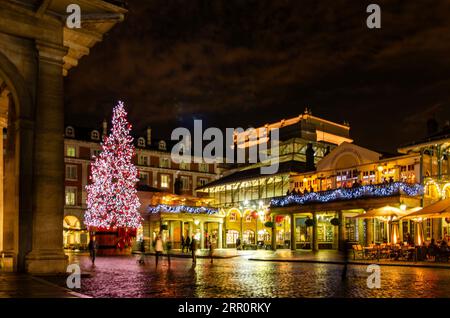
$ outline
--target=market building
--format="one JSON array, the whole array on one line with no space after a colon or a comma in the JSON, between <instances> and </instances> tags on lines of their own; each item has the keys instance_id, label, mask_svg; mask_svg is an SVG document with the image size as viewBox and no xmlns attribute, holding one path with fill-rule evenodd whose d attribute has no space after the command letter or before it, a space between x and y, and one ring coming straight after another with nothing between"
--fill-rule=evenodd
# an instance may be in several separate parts
<instances>
[{"instance_id":1,"label":"market building","mask_svg":"<svg viewBox=\"0 0 450 318\"><path fill-rule=\"evenodd\" d=\"M314 116L314 121L308 121L313 117L308 110L297 119L282 121L276 125L281 128L288 122L291 138L280 139L280 163L278 173L271 175L262 175L259 170L260 164L243 166L220 179L197 189L214 199L213 204L225 215L224 226L225 247L235 247L237 238L249 247L262 247L300 249L340 249L346 241L366 245L392 241L393 224L396 228L396 240L404 240L409 236L414 237L417 230L417 220L388 217L364 218L368 211L387 211L394 208L400 214L408 214L439 199L448 197L448 137L444 132L436 135L423 144L415 143L400 149L398 155L387 155L355 145L347 134L334 135L321 126L321 120ZM448 234L448 222L444 219L428 219L422 224L425 240L440 239ZM307 133L302 130L308 126ZM324 121L333 128L330 122ZM303 120L308 124L302 125Z\"/></svg>"}]
</instances>

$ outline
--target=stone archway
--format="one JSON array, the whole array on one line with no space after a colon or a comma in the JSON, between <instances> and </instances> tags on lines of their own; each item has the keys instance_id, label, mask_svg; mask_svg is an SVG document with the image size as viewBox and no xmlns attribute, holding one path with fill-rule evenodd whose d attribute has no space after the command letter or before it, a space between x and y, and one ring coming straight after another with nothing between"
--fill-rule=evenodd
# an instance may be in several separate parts
<instances>
[{"instance_id":1,"label":"stone archway","mask_svg":"<svg viewBox=\"0 0 450 318\"><path fill-rule=\"evenodd\" d=\"M23 270L25 266L25 256L31 249L32 213L32 169L33 131L33 105L31 95L24 79L14 64L4 55L0 51L0 101L1 149L6 151L0 153L1 186L0 207L0 251L6 257L11 258L12 270Z\"/></svg>"}]
</instances>

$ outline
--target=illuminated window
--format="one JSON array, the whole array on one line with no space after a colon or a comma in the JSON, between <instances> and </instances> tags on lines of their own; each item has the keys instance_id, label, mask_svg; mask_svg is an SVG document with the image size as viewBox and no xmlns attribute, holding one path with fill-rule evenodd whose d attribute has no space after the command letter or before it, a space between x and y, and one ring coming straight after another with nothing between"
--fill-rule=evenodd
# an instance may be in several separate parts
<instances>
[{"instance_id":1,"label":"illuminated window","mask_svg":"<svg viewBox=\"0 0 450 318\"><path fill-rule=\"evenodd\" d=\"M143 155L139 155L138 159L138 163L139 165L148 166L149 160L148 161L148 156Z\"/></svg>"},{"instance_id":2,"label":"illuminated window","mask_svg":"<svg viewBox=\"0 0 450 318\"><path fill-rule=\"evenodd\" d=\"M255 244L255 232L250 230L247 230L243 232L243 242L249 244Z\"/></svg>"},{"instance_id":3,"label":"illuminated window","mask_svg":"<svg viewBox=\"0 0 450 318\"><path fill-rule=\"evenodd\" d=\"M179 166L180 170L190 170L190 164L185 162L180 162Z\"/></svg>"},{"instance_id":4,"label":"illuminated window","mask_svg":"<svg viewBox=\"0 0 450 318\"><path fill-rule=\"evenodd\" d=\"M200 163L199 166L199 171L202 172L209 172L209 165L206 163Z\"/></svg>"},{"instance_id":5,"label":"illuminated window","mask_svg":"<svg viewBox=\"0 0 450 318\"><path fill-rule=\"evenodd\" d=\"M69 206L73 206L76 205L76 202L77 188L73 187L66 187L65 196L65 204Z\"/></svg>"},{"instance_id":6,"label":"illuminated window","mask_svg":"<svg viewBox=\"0 0 450 318\"><path fill-rule=\"evenodd\" d=\"M189 177L185 176L181 176L180 178L181 184L181 189L184 190L189 190L190 188L190 181Z\"/></svg>"},{"instance_id":7,"label":"illuminated window","mask_svg":"<svg viewBox=\"0 0 450 318\"><path fill-rule=\"evenodd\" d=\"M170 162L169 158L160 158L160 168L170 168Z\"/></svg>"},{"instance_id":8,"label":"illuminated window","mask_svg":"<svg viewBox=\"0 0 450 318\"><path fill-rule=\"evenodd\" d=\"M66 156L69 157L76 157L76 150L75 146L67 146L66 151Z\"/></svg>"},{"instance_id":9,"label":"illuminated window","mask_svg":"<svg viewBox=\"0 0 450 318\"><path fill-rule=\"evenodd\" d=\"M231 245L236 244L237 239L239 238L239 232L235 230L228 230L226 234L226 241L227 245Z\"/></svg>"},{"instance_id":10,"label":"illuminated window","mask_svg":"<svg viewBox=\"0 0 450 318\"><path fill-rule=\"evenodd\" d=\"M76 181L78 179L77 170L77 166L75 165L67 165L66 168L66 180L71 180Z\"/></svg>"},{"instance_id":11,"label":"illuminated window","mask_svg":"<svg viewBox=\"0 0 450 318\"><path fill-rule=\"evenodd\" d=\"M164 175L160 175L160 184L161 188L169 188L170 178L170 176L168 175L162 174Z\"/></svg>"},{"instance_id":12,"label":"illuminated window","mask_svg":"<svg viewBox=\"0 0 450 318\"><path fill-rule=\"evenodd\" d=\"M208 179L203 178L199 178L198 181L198 186L203 186L207 184L208 183Z\"/></svg>"}]
</instances>

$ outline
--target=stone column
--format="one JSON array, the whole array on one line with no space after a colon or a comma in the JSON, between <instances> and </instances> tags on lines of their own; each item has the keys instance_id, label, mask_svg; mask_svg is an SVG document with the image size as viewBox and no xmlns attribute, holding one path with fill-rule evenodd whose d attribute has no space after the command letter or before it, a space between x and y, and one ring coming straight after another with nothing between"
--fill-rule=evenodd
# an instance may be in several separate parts
<instances>
[{"instance_id":1,"label":"stone column","mask_svg":"<svg viewBox=\"0 0 450 318\"><path fill-rule=\"evenodd\" d=\"M295 219L294 214L291 214L290 218L291 220L291 231L290 236L291 244L291 250L296 250L296 238L295 234L296 230L295 223Z\"/></svg>"},{"instance_id":2,"label":"stone column","mask_svg":"<svg viewBox=\"0 0 450 318\"><path fill-rule=\"evenodd\" d=\"M6 126L6 119L0 117L0 252L4 251L3 240L4 224L3 220L4 216L4 195L3 197L4 191L4 167L3 152L4 154L3 147L3 130ZM1 258L1 253L0 256Z\"/></svg>"},{"instance_id":3,"label":"stone column","mask_svg":"<svg viewBox=\"0 0 450 318\"><path fill-rule=\"evenodd\" d=\"M318 231L317 224L317 217L315 211L313 214L313 221L312 238L312 249L313 251L317 251L319 250L318 246L317 231Z\"/></svg>"},{"instance_id":4,"label":"stone column","mask_svg":"<svg viewBox=\"0 0 450 318\"><path fill-rule=\"evenodd\" d=\"M342 209L338 211L338 216L339 224L337 228L338 228L338 250L343 251L347 248L345 245L346 243L344 237L344 229L345 225L344 222Z\"/></svg>"},{"instance_id":5,"label":"stone column","mask_svg":"<svg viewBox=\"0 0 450 318\"><path fill-rule=\"evenodd\" d=\"M33 273L62 273L66 272L67 258L63 250L63 226L62 222L64 213L64 140L63 136L64 126L62 59L67 50L59 45L38 42L37 47L39 54L38 61L39 67L37 97L35 136L33 195L33 223L32 250L27 256L27 271Z\"/></svg>"},{"instance_id":6,"label":"stone column","mask_svg":"<svg viewBox=\"0 0 450 318\"><path fill-rule=\"evenodd\" d=\"M180 242L181 240L181 236L185 237L183 238L186 239L185 233L184 232L185 230L184 225L184 221L180 221Z\"/></svg>"},{"instance_id":7,"label":"stone column","mask_svg":"<svg viewBox=\"0 0 450 318\"><path fill-rule=\"evenodd\" d=\"M223 224L219 222L218 227L218 239L217 244L218 248L223 248Z\"/></svg>"},{"instance_id":8,"label":"stone column","mask_svg":"<svg viewBox=\"0 0 450 318\"><path fill-rule=\"evenodd\" d=\"M272 216L272 224L273 222L272 233L272 250L276 250L276 220L276 216L274 213Z\"/></svg>"},{"instance_id":9,"label":"stone column","mask_svg":"<svg viewBox=\"0 0 450 318\"><path fill-rule=\"evenodd\" d=\"M201 231L200 240L200 249L204 249L205 247L205 243L204 226L204 221L201 221L200 224L200 233Z\"/></svg>"},{"instance_id":10,"label":"stone column","mask_svg":"<svg viewBox=\"0 0 450 318\"><path fill-rule=\"evenodd\" d=\"M169 231L169 238L172 243L172 246L174 246L174 225L173 221L169 221L168 227Z\"/></svg>"}]
</instances>

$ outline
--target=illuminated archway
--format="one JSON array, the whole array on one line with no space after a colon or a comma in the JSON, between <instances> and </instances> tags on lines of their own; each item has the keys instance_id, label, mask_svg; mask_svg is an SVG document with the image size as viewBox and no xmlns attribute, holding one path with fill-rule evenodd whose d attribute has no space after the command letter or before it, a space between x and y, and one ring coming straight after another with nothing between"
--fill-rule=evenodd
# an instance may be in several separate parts
<instances>
[{"instance_id":1,"label":"illuminated archway","mask_svg":"<svg viewBox=\"0 0 450 318\"><path fill-rule=\"evenodd\" d=\"M444 200L445 199L450 198L450 182L445 184L444 185L441 192L442 192L442 196Z\"/></svg>"},{"instance_id":2,"label":"illuminated archway","mask_svg":"<svg viewBox=\"0 0 450 318\"><path fill-rule=\"evenodd\" d=\"M66 215L63 220L63 236L64 248L74 250L85 249L87 245L88 239L88 232L82 228L80 220L76 216L70 215Z\"/></svg>"},{"instance_id":3,"label":"illuminated archway","mask_svg":"<svg viewBox=\"0 0 450 318\"><path fill-rule=\"evenodd\" d=\"M440 187L435 181L431 179L426 182L425 185L424 190L425 188L425 196L426 196L432 199L437 199L441 198L442 195Z\"/></svg>"}]
</instances>

